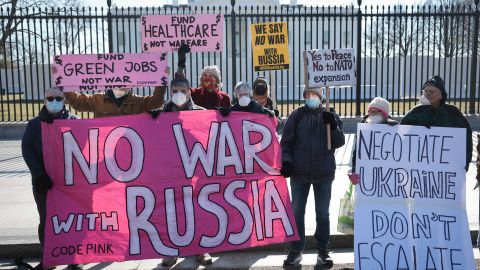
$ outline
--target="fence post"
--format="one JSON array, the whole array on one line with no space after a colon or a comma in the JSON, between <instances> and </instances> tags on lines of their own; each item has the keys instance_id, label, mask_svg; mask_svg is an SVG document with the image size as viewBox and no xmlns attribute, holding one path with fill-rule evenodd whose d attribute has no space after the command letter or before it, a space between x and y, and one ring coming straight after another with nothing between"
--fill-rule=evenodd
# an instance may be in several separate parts
<instances>
[{"instance_id":1,"label":"fence post","mask_svg":"<svg viewBox=\"0 0 480 270\"><path fill-rule=\"evenodd\" d=\"M232 43L232 50L231 54L232 60L232 90L236 83L236 67L237 69L236 62L236 23L235 14L236 16L234 5L235 7L235 0L231 0L232 11L231 12L231 31L232 39L231 37Z\"/></svg>"},{"instance_id":2,"label":"fence post","mask_svg":"<svg viewBox=\"0 0 480 270\"><path fill-rule=\"evenodd\" d=\"M356 50L357 54L356 63L356 105L355 116L360 116L361 114L361 98L360 100L361 94L361 55L362 51L361 48L362 26L362 15L361 8L362 0L357 0L358 7L357 22L357 39Z\"/></svg>"},{"instance_id":3,"label":"fence post","mask_svg":"<svg viewBox=\"0 0 480 270\"><path fill-rule=\"evenodd\" d=\"M107 0L108 11L107 12L107 27L108 35L109 53L113 53L113 37L112 24L111 5L111 0Z\"/></svg>"},{"instance_id":4,"label":"fence post","mask_svg":"<svg viewBox=\"0 0 480 270\"><path fill-rule=\"evenodd\" d=\"M473 42L472 62L471 73L470 94L469 111L470 115L475 113L476 92L477 64L478 44L480 11L479 6L479 0L475 0L475 15L474 19Z\"/></svg>"}]
</instances>

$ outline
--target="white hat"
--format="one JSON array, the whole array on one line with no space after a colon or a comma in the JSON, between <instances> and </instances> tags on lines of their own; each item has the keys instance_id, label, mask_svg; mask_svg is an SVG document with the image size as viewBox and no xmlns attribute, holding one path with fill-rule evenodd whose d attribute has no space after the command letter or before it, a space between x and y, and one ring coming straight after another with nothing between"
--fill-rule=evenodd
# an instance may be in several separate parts
<instances>
[{"instance_id":1,"label":"white hat","mask_svg":"<svg viewBox=\"0 0 480 270\"><path fill-rule=\"evenodd\" d=\"M210 73L216 77L219 84L221 81L221 74L219 69L218 66L214 65L212 66L206 66L201 72L200 76L202 76L206 73Z\"/></svg>"},{"instance_id":2,"label":"white hat","mask_svg":"<svg viewBox=\"0 0 480 270\"><path fill-rule=\"evenodd\" d=\"M234 93L237 97L240 93L248 93L249 96L252 96L252 90L249 84L245 82L238 82L234 88Z\"/></svg>"},{"instance_id":3,"label":"white hat","mask_svg":"<svg viewBox=\"0 0 480 270\"><path fill-rule=\"evenodd\" d=\"M387 119L390 114L390 104L387 100L382 98L383 97L375 97L370 103L368 106L368 110L370 110L372 108L378 109L378 110L382 112L382 113Z\"/></svg>"}]
</instances>

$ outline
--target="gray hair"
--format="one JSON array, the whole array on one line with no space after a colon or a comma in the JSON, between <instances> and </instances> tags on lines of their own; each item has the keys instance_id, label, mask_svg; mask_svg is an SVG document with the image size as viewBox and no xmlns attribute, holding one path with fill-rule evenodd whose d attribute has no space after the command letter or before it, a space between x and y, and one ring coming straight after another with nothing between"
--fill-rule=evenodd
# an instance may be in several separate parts
<instances>
[{"instance_id":1,"label":"gray hair","mask_svg":"<svg viewBox=\"0 0 480 270\"><path fill-rule=\"evenodd\" d=\"M234 88L234 94L237 95L241 93L247 92L249 95L250 97L252 94L252 90L249 84L245 82L238 82Z\"/></svg>"},{"instance_id":2,"label":"gray hair","mask_svg":"<svg viewBox=\"0 0 480 270\"><path fill-rule=\"evenodd\" d=\"M45 96L47 96L49 94L54 94L52 95L58 94L56 95L61 94L59 95L64 96L63 91L58 87L51 87L45 91Z\"/></svg>"}]
</instances>

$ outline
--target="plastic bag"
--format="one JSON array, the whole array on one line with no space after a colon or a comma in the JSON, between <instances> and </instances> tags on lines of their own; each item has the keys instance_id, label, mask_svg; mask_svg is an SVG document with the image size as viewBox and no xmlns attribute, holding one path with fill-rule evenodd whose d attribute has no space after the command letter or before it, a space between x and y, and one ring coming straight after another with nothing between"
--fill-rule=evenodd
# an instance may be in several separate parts
<instances>
[{"instance_id":1,"label":"plastic bag","mask_svg":"<svg viewBox=\"0 0 480 270\"><path fill-rule=\"evenodd\" d=\"M339 214L338 216L337 231L346 234L354 234L354 203L353 190L353 186L350 182L349 189L345 193L343 197L340 202Z\"/></svg>"}]
</instances>

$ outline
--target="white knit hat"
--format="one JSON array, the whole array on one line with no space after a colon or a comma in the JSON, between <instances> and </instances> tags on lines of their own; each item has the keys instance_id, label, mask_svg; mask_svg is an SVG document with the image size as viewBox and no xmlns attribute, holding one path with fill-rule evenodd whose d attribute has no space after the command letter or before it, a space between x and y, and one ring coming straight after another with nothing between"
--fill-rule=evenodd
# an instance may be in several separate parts
<instances>
[{"instance_id":1,"label":"white knit hat","mask_svg":"<svg viewBox=\"0 0 480 270\"><path fill-rule=\"evenodd\" d=\"M370 103L368 106L368 110L370 110L372 108L378 109L378 110L382 112L382 113L387 119L390 114L390 104L387 100L382 98L383 97L375 97Z\"/></svg>"},{"instance_id":2,"label":"white knit hat","mask_svg":"<svg viewBox=\"0 0 480 270\"><path fill-rule=\"evenodd\" d=\"M215 65L211 66L206 66L201 72L200 76L202 76L206 73L210 73L216 77L219 83L221 82L221 76L220 69Z\"/></svg>"}]
</instances>

